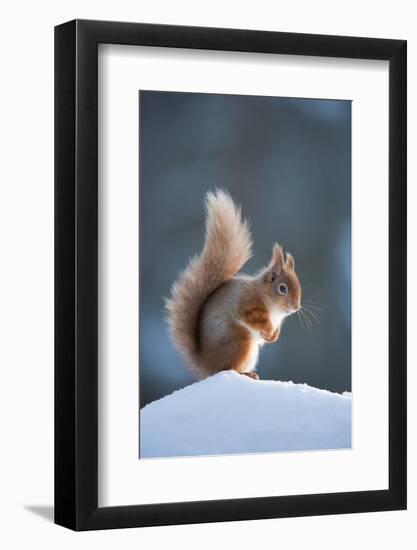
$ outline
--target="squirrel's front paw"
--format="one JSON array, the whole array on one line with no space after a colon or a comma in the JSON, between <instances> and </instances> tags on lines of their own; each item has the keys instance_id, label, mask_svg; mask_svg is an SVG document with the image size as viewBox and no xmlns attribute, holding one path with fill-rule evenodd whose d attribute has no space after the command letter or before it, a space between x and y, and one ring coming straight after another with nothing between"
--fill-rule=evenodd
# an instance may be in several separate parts
<instances>
[{"instance_id":1,"label":"squirrel's front paw","mask_svg":"<svg viewBox=\"0 0 417 550\"><path fill-rule=\"evenodd\" d=\"M280 333L280 329L278 326L272 333L269 333L261 332L262 339L263 338L266 342L271 343L277 341L279 337Z\"/></svg>"}]
</instances>

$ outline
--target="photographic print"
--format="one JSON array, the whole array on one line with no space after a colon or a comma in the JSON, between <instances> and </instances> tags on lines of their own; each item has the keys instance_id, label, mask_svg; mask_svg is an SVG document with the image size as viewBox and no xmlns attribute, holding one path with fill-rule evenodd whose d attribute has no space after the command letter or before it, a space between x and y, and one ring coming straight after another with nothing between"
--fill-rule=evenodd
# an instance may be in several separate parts
<instances>
[{"instance_id":1,"label":"photographic print","mask_svg":"<svg viewBox=\"0 0 417 550\"><path fill-rule=\"evenodd\" d=\"M76 531L396 510L407 508L406 268L407 264L406 189L407 43L403 40L121 22L74 20L55 27L55 45L55 523Z\"/></svg>"},{"instance_id":2,"label":"photographic print","mask_svg":"<svg viewBox=\"0 0 417 550\"><path fill-rule=\"evenodd\" d=\"M295 98L140 90L139 95L139 297L139 459L153 458L346 449L351 447L351 102L343 100Z\"/></svg>"}]
</instances>

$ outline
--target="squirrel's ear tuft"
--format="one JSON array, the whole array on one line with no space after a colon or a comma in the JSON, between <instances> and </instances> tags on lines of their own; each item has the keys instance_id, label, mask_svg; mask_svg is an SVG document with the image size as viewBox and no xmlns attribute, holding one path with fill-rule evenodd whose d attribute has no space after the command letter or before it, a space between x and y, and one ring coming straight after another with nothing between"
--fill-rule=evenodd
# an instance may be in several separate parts
<instances>
[{"instance_id":1,"label":"squirrel's ear tuft","mask_svg":"<svg viewBox=\"0 0 417 550\"><path fill-rule=\"evenodd\" d=\"M286 256L286 263L285 265L287 269L294 270L295 266L295 264L293 256L289 253L287 251Z\"/></svg>"},{"instance_id":2,"label":"squirrel's ear tuft","mask_svg":"<svg viewBox=\"0 0 417 550\"><path fill-rule=\"evenodd\" d=\"M273 282L275 278L281 274L283 270L284 266L284 255L282 247L276 243L275 243L273 247L272 256L271 260L268 266L265 274L265 278L266 282Z\"/></svg>"}]
</instances>

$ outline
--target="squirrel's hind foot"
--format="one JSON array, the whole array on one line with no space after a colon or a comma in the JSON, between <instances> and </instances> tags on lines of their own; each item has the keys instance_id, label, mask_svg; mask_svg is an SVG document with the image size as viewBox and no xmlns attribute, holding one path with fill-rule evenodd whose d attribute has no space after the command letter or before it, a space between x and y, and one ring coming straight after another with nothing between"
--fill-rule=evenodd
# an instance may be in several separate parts
<instances>
[{"instance_id":1,"label":"squirrel's hind foot","mask_svg":"<svg viewBox=\"0 0 417 550\"><path fill-rule=\"evenodd\" d=\"M259 375L255 372L254 371L252 372L247 372L241 373L241 374L250 378L254 380L258 380L260 379Z\"/></svg>"}]
</instances>

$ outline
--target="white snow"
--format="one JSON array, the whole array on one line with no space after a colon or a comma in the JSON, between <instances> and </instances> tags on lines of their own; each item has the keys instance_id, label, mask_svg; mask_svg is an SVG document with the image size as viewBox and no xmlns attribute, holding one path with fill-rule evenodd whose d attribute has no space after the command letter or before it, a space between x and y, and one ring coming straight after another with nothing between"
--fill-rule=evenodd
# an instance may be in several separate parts
<instances>
[{"instance_id":1,"label":"white snow","mask_svg":"<svg viewBox=\"0 0 417 550\"><path fill-rule=\"evenodd\" d=\"M338 394L291 382L252 380L233 371L224 371L186 387L145 406L140 412L140 458L230 454L351 448L351 393Z\"/></svg>"}]
</instances>

